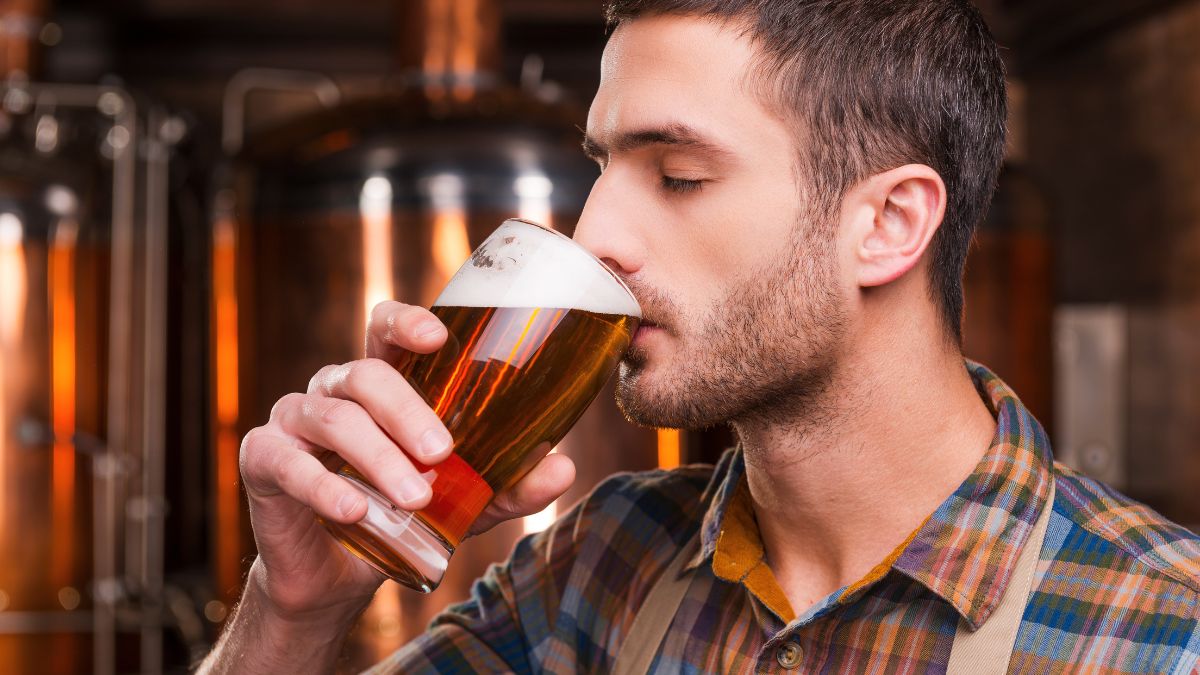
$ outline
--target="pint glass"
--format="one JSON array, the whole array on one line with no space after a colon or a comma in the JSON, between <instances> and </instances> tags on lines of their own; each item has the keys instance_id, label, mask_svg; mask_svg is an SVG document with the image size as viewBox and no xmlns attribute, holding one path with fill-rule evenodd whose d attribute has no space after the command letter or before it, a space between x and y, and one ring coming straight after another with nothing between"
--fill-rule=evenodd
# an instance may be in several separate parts
<instances>
[{"instance_id":1,"label":"pint glass","mask_svg":"<svg viewBox=\"0 0 1200 675\"><path fill-rule=\"evenodd\" d=\"M334 536L355 554L396 581L428 593L440 583L451 554L495 494L511 486L557 444L604 386L627 348L642 315L636 301L624 283L600 261L563 234L523 220L507 220L483 242L447 285L430 310L447 326L449 337L441 349L430 355L410 354L398 367L439 416L454 438L454 451L447 460L433 467L417 467L431 484L433 496L427 508L411 513L394 506L352 467L343 463L337 473L367 494L368 514L356 525L325 523Z\"/></svg>"}]
</instances>

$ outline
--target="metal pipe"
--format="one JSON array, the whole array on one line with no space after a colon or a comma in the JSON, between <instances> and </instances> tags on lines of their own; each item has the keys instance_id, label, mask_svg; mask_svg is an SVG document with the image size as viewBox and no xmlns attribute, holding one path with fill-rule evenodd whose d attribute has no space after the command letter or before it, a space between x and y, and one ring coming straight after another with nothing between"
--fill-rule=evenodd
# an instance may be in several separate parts
<instances>
[{"instance_id":1,"label":"metal pipe","mask_svg":"<svg viewBox=\"0 0 1200 675\"><path fill-rule=\"evenodd\" d=\"M246 102L248 95L256 90L293 91L313 94L322 106L330 108L340 103L342 97L340 88L330 77L316 72L280 69L248 68L239 71L232 76L225 88L222 109L222 147L227 155L232 156L239 152L244 142Z\"/></svg>"},{"instance_id":2,"label":"metal pipe","mask_svg":"<svg viewBox=\"0 0 1200 675\"><path fill-rule=\"evenodd\" d=\"M164 134L168 118L161 109L151 108L147 115L145 198L144 307L144 347L141 479L142 485L140 507L131 515L139 526L141 563L139 584L143 603L141 620L141 668L143 673L159 673L162 669L162 645L164 553L165 479L165 427L166 371L168 252L168 214L167 196L169 173L169 143Z\"/></svg>"},{"instance_id":3,"label":"metal pipe","mask_svg":"<svg viewBox=\"0 0 1200 675\"><path fill-rule=\"evenodd\" d=\"M115 123L110 133L124 128L126 142L120 146L113 142L112 254L110 286L110 332L107 463L104 471L98 471L98 507L95 511L97 542L94 548L95 557L94 574L97 591L95 605L94 664L96 675L112 675L115 667L116 605L120 595L115 544L120 534L118 503L122 474L128 468L124 461L129 439L127 408L120 402L131 401L129 383L132 360L132 275L134 260L134 206L136 183L136 150L137 113L133 98L121 89L108 88L98 92L94 103L100 111L113 117ZM119 135L110 141L119 141Z\"/></svg>"},{"instance_id":4,"label":"metal pipe","mask_svg":"<svg viewBox=\"0 0 1200 675\"><path fill-rule=\"evenodd\" d=\"M89 633L93 631L94 618L91 613L84 611L45 611L11 612L0 612L0 635L54 634L67 633Z\"/></svg>"}]
</instances>

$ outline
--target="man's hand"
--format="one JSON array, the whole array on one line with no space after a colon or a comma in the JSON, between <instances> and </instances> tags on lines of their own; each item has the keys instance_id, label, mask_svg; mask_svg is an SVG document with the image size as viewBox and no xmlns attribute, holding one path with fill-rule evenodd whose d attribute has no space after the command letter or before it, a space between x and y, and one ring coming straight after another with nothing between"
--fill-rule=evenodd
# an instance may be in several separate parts
<instances>
[{"instance_id":1,"label":"man's hand","mask_svg":"<svg viewBox=\"0 0 1200 675\"><path fill-rule=\"evenodd\" d=\"M259 557L251 571L242 603L255 602L253 612L243 606L206 665L219 671L222 647L236 639L229 632L264 633L264 626L239 626L243 618L290 627L301 626L309 634L326 619L328 635L312 637L312 644L337 644L385 577L347 551L322 526L317 517L350 525L364 517L368 505L361 491L328 469L340 459L349 463L398 507L415 511L429 504L430 488L413 464L413 459L427 466L441 463L452 451L452 440L443 423L393 366L408 352L431 353L447 341L447 329L426 309L388 301L375 307L367 330L366 359L323 368L311 380L306 394L289 394L276 403L266 424L249 432L242 445L240 461ZM568 457L552 453L511 489L497 495L470 531L476 535L505 520L536 513L567 490L574 479L574 465ZM254 646L271 651L273 639ZM233 650L245 654L244 644Z\"/></svg>"}]
</instances>

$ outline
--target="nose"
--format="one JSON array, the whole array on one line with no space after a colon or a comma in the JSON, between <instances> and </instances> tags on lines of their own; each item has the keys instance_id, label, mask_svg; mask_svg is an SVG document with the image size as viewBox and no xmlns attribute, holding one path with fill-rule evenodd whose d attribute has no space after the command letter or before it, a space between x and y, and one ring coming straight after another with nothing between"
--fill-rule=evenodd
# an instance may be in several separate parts
<instances>
[{"instance_id":1,"label":"nose","mask_svg":"<svg viewBox=\"0 0 1200 675\"><path fill-rule=\"evenodd\" d=\"M643 264L645 252L637 234L638 224L633 199L622 198L615 175L610 171L602 174L593 186L575 229L573 239L623 277L638 273Z\"/></svg>"}]
</instances>

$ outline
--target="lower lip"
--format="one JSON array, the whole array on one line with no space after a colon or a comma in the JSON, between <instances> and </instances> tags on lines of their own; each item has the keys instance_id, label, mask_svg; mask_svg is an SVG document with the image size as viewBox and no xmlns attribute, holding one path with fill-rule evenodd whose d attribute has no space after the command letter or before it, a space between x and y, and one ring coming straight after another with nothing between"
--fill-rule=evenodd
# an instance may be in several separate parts
<instances>
[{"instance_id":1,"label":"lower lip","mask_svg":"<svg viewBox=\"0 0 1200 675\"><path fill-rule=\"evenodd\" d=\"M660 327L655 325L640 325L638 328L633 337L633 342L636 343L644 339L648 336L660 333L664 330Z\"/></svg>"}]
</instances>

